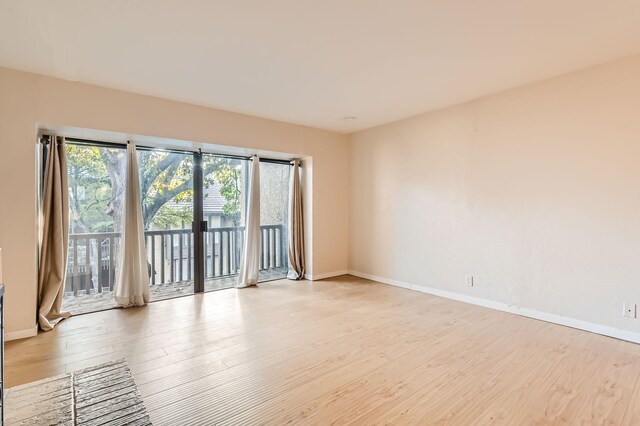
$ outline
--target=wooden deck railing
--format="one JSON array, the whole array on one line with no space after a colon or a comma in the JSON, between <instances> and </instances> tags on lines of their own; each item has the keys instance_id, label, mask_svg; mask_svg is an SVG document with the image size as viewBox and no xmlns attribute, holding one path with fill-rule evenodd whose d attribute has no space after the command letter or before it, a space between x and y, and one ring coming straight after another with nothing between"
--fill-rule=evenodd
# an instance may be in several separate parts
<instances>
[{"instance_id":1,"label":"wooden deck railing","mask_svg":"<svg viewBox=\"0 0 640 426\"><path fill-rule=\"evenodd\" d=\"M65 296L100 293L112 291L115 283L117 263L116 259L121 237L119 232L69 234L69 256L65 286ZM194 279L194 265L193 232L189 229L175 229L171 230L157 230L145 232L148 265L151 286L180 282L187 282ZM238 273L244 240L245 227L226 227L222 228L211 228L204 236L204 268L205 280L231 276ZM287 268L286 238L284 225L266 225L261 227L261 253L260 270L264 271Z\"/></svg>"}]
</instances>

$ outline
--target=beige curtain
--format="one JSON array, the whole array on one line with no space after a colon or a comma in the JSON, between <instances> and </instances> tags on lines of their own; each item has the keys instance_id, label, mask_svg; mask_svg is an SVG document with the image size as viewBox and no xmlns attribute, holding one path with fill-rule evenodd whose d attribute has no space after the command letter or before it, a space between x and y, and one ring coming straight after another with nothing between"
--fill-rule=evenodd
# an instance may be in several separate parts
<instances>
[{"instance_id":1,"label":"beige curtain","mask_svg":"<svg viewBox=\"0 0 640 426\"><path fill-rule=\"evenodd\" d=\"M38 320L40 328L45 331L51 330L61 320L70 316L69 312L62 312L61 308L66 275L69 225L67 163L64 138L51 135L47 149L41 201L42 225L41 229L38 286Z\"/></svg>"},{"instance_id":2,"label":"beige curtain","mask_svg":"<svg viewBox=\"0 0 640 426\"><path fill-rule=\"evenodd\" d=\"M246 215L246 221L243 254L241 260L238 280L236 284L237 288L247 287L257 285L259 277L261 242L260 217L260 161L258 156L252 156L251 170L249 178L248 199Z\"/></svg>"},{"instance_id":3,"label":"beige curtain","mask_svg":"<svg viewBox=\"0 0 640 426\"><path fill-rule=\"evenodd\" d=\"M294 280L300 280L304 278L305 271L304 234L303 207L302 202L302 193L300 181L299 161L295 159L290 180L289 207L289 270L286 278Z\"/></svg>"},{"instance_id":4,"label":"beige curtain","mask_svg":"<svg viewBox=\"0 0 640 426\"><path fill-rule=\"evenodd\" d=\"M114 289L115 302L121 307L142 306L150 301L149 275L145 245L141 195L136 146L130 142L127 147L126 180L123 224L121 242L121 250L117 277Z\"/></svg>"}]
</instances>

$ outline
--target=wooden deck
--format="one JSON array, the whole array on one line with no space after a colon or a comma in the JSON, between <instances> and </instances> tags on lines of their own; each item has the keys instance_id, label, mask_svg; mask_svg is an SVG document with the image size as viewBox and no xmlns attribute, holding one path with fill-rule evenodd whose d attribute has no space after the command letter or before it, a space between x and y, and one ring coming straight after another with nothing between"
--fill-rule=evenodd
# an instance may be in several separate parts
<instances>
[{"instance_id":1,"label":"wooden deck","mask_svg":"<svg viewBox=\"0 0 640 426\"><path fill-rule=\"evenodd\" d=\"M157 302L141 308L105 311L66 319L54 330L31 338L6 344L6 386L13 386L126 356L154 425L267 424L500 424L511 425L548 423L640 425L640 345L527 318L346 276L319 282L276 281L251 288L208 293Z\"/></svg>"},{"instance_id":2,"label":"wooden deck","mask_svg":"<svg viewBox=\"0 0 640 426\"><path fill-rule=\"evenodd\" d=\"M113 298L112 292L66 297L63 300L63 309L72 313L72 315L76 315L116 308L116 304ZM157 301L194 294L194 289L193 282L186 282L159 284L150 286L151 301ZM236 287L237 275L210 279L205 280L205 291L208 292ZM263 282L284 278L287 271L281 268L275 268L260 272L260 280Z\"/></svg>"}]
</instances>

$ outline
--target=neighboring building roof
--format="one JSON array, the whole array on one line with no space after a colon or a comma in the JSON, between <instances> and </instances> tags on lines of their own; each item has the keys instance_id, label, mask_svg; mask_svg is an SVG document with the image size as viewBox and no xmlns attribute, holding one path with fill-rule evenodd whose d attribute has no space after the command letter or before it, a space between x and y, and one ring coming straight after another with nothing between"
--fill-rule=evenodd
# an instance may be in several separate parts
<instances>
[{"instance_id":1,"label":"neighboring building roof","mask_svg":"<svg viewBox=\"0 0 640 426\"><path fill-rule=\"evenodd\" d=\"M226 201L220 192L222 184L215 182L208 188L204 188L203 212L205 215L216 214L223 214L223 206L225 205ZM180 201L179 203L172 200L166 205L177 207L187 207L191 205L191 202Z\"/></svg>"},{"instance_id":2,"label":"neighboring building roof","mask_svg":"<svg viewBox=\"0 0 640 426\"><path fill-rule=\"evenodd\" d=\"M226 203L226 199L222 196L220 192L222 186L219 182L214 182L210 188L204 188L203 212L212 214L213 213L223 213L223 207Z\"/></svg>"}]
</instances>

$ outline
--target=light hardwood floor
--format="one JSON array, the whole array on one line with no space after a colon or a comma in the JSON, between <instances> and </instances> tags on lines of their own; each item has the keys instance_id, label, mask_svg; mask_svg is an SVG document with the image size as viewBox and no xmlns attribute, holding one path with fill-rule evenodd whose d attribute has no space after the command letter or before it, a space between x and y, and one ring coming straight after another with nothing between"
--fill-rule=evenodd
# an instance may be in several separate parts
<instances>
[{"instance_id":1,"label":"light hardwood floor","mask_svg":"<svg viewBox=\"0 0 640 426\"><path fill-rule=\"evenodd\" d=\"M126 356L155 425L267 424L280 425L290 423L317 424L537 424L541 423L596 424L640 424L640 345L348 276L313 283L278 281L243 290L227 290L153 303L144 308L106 311L75 317L61 323L54 331L6 345L6 386L16 385Z\"/></svg>"}]
</instances>

